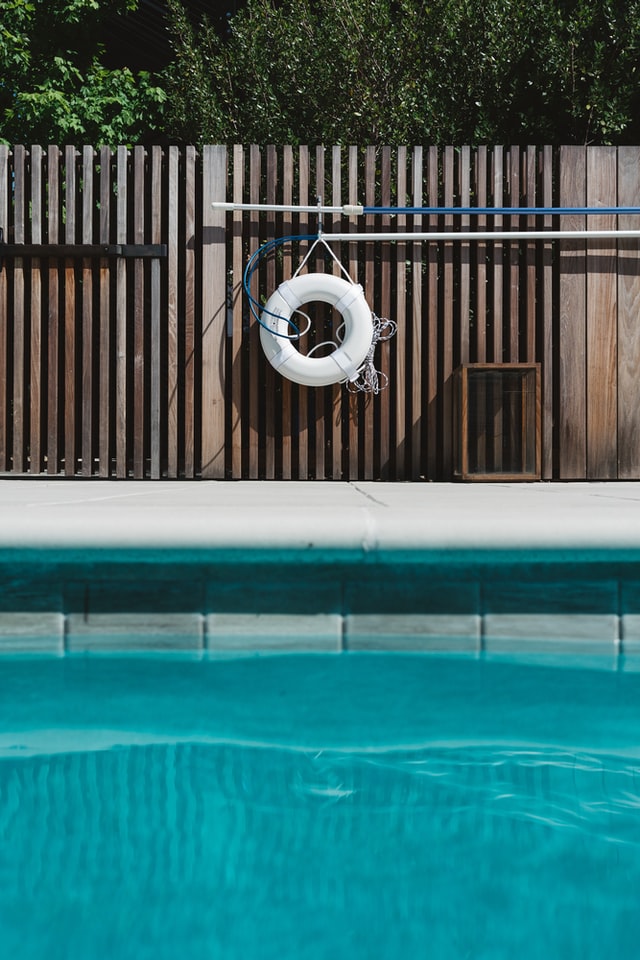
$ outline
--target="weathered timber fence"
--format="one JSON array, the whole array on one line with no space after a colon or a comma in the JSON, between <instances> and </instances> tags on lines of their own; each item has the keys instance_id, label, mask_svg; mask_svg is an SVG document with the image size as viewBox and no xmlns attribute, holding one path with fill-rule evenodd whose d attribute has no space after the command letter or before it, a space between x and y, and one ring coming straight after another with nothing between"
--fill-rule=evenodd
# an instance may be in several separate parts
<instances>
[{"instance_id":1,"label":"weathered timber fence","mask_svg":"<svg viewBox=\"0 0 640 960\"><path fill-rule=\"evenodd\" d=\"M632 239L549 240L400 242L343 241L334 249L378 315L398 321L398 335L378 348L377 365L390 386L377 396L350 393L342 386L306 389L279 377L264 359L240 284L247 259L267 238L316 232L315 213L221 211L210 206L216 200L314 205L318 196L331 205L514 207L514 214L325 217L324 232L640 228L640 216L519 214L516 207L640 206L640 147L570 147L219 147L83 148L0 147L0 221L6 252L0 277L0 473L54 476L449 480L453 469L453 371L462 362L541 362L543 375L542 476L549 479L640 479L640 323L640 241ZM292 241L254 276L253 294L262 299L295 270L309 243ZM319 253L309 269L337 271L337 265Z\"/></svg>"}]
</instances>

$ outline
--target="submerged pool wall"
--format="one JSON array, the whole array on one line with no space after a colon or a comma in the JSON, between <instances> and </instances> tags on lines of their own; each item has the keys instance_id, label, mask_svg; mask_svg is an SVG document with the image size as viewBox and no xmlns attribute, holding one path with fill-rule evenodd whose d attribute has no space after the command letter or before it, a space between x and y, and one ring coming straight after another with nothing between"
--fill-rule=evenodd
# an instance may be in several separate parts
<instances>
[{"instance_id":1,"label":"submerged pool wall","mask_svg":"<svg viewBox=\"0 0 640 960\"><path fill-rule=\"evenodd\" d=\"M335 652L364 650L489 652L565 650L617 657L640 653L640 493L634 484L429 485L367 484L254 484L26 483L12 480L0 488L5 497L0 506L0 650L60 655L90 652L164 650L198 656L295 651Z\"/></svg>"},{"instance_id":2,"label":"submerged pool wall","mask_svg":"<svg viewBox=\"0 0 640 960\"><path fill-rule=\"evenodd\" d=\"M538 553L452 552L355 557L349 553L309 557L270 554L226 557L167 552L111 554L62 552L32 555L27 550L19 556L2 556L0 567L0 641L3 651L61 654L108 651L173 650L196 654L302 651L329 652L366 650L495 652L523 648L538 652L551 648L613 655L640 652L640 559L629 556L542 555Z\"/></svg>"}]
</instances>

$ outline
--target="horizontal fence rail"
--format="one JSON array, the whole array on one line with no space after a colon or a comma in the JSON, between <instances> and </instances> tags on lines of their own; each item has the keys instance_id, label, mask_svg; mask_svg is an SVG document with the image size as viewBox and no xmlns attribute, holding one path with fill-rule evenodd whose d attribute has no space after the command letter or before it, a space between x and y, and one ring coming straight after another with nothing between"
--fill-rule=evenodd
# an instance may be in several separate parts
<instances>
[{"instance_id":1,"label":"horizontal fence rail","mask_svg":"<svg viewBox=\"0 0 640 960\"><path fill-rule=\"evenodd\" d=\"M636 402L640 359L640 147L266 147L236 145L195 147L1 147L0 155L0 474L74 477L450 480L454 473L454 371L464 363L540 363L543 479L634 479L640 477L640 405ZM319 232L339 261L321 247L311 250L305 271L350 274L377 315L395 321L398 333L375 349L381 393L351 393L342 385L309 389L287 381L267 364L242 282L246 264L269 239L292 238L261 259L250 280L251 298L259 304L297 270ZM305 351L331 337L333 312L315 306Z\"/></svg>"}]
</instances>

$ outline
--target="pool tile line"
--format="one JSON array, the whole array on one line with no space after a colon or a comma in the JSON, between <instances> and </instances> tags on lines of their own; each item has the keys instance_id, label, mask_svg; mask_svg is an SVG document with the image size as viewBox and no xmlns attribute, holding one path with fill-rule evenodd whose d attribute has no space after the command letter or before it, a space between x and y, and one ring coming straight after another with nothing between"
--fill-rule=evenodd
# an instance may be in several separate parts
<instances>
[{"instance_id":1,"label":"pool tile line","mask_svg":"<svg viewBox=\"0 0 640 960\"><path fill-rule=\"evenodd\" d=\"M170 651L187 653L220 654L304 652L331 653L367 651L491 653L564 651L579 654L611 654L617 657L638 658L640 644L631 636L625 638L625 618L618 613L588 615L560 614L552 618L532 614L510 615L503 623L491 614L477 614L464 618L439 614L397 612L353 618L352 614L315 612L306 614L227 612L222 614L194 611L187 615L158 615L148 611L116 611L87 617L76 612L44 611L3 612L0 616L0 651L4 653L45 653L57 656L96 652Z\"/></svg>"},{"instance_id":2,"label":"pool tile line","mask_svg":"<svg viewBox=\"0 0 640 960\"><path fill-rule=\"evenodd\" d=\"M162 582L135 583L135 588L125 589L125 580L96 584L43 584L39 595L37 585L3 598L5 610L0 610L0 642L3 650L26 649L71 652L95 649L166 648L231 652L243 649L345 651L376 649L497 651L517 645L547 648L551 642L592 651L599 647L628 655L640 653L640 586L634 582L578 582L556 585L520 580L472 583L435 582L419 577L388 585L384 594L368 583L329 582L315 592L301 590L295 603L288 604L286 590L280 593L266 581L252 591L247 585L211 588L205 581L169 593Z\"/></svg>"}]
</instances>

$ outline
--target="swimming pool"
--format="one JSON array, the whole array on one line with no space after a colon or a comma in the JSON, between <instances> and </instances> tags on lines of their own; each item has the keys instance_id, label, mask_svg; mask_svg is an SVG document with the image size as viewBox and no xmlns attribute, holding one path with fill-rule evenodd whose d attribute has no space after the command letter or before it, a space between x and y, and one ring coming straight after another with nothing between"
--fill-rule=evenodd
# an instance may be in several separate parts
<instances>
[{"instance_id":1,"label":"swimming pool","mask_svg":"<svg viewBox=\"0 0 640 960\"><path fill-rule=\"evenodd\" d=\"M171 656L0 659L0 939L5 955L27 960L223 958L434 958L438 960L636 957L640 933L640 674L620 657L614 669L585 657L545 664L467 655L357 653L337 656L307 654L193 661Z\"/></svg>"}]
</instances>

